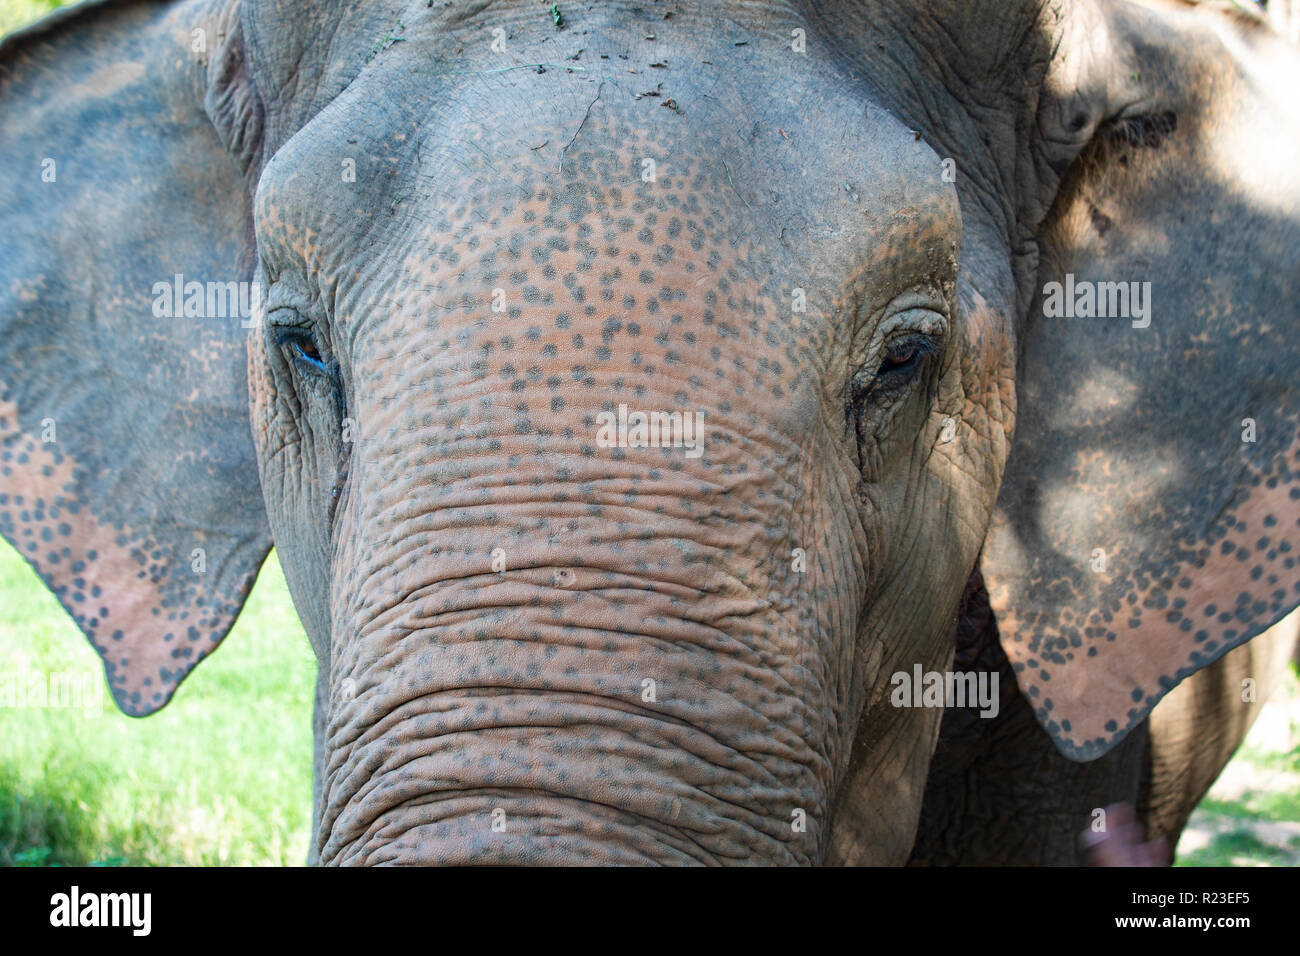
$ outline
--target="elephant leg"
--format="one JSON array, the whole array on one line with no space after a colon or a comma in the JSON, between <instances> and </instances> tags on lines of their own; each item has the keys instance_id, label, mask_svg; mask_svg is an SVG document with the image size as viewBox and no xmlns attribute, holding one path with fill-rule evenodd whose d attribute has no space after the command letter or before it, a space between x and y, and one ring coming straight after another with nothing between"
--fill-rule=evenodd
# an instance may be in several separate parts
<instances>
[{"instance_id":1,"label":"elephant leg","mask_svg":"<svg viewBox=\"0 0 1300 956\"><path fill-rule=\"evenodd\" d=\"M1189 817L1245 737L1268 697L1284 681L1289 659L1300 649L1300 613L1293 613L1273 627L1182 682L1157 705L1149 718L1150 741L1138 807L1149 837L1162 836L1174 847Z\"/></svg>"},{"instance_id":2,"label":"elephant leg","mask_svg":"<svg viewBox=\"0 0 1300 956\"><path fill-rule=\"evenodd\" d=\"M976 709L952 709L945 713L926 786L918 830L909 865L1082 865L1085 861L1080 837L1093 821L1095 810L1120 802L1138 803L1147 744L1147 725L1145 721L1103 757L1083 764L1063 757L1036 720L1028 701L1020 694L1011 666L999 644L997 625L978 569L968 583L957 625L954 670L997 673L1001 704L996 716L982 719Z\"/></svg>"}]
</instances>

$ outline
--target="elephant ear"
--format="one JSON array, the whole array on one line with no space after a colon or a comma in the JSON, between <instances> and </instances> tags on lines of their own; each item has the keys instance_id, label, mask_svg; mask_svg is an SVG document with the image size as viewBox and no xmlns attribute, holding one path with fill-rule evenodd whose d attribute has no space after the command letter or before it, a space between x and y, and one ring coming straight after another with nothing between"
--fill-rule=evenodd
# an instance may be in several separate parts
<instances>
[{"instance_id":1,"label":"elephant ear","mask_svg":"<svg viewBox=\"0 0 1300 956\"><path fill-rule=\"evenodd\" d=\"M227 633L270 547L247 411L245 321L250 310L228 302L229 294L250 293L253 270L250 200L244 173L255 144L256 110L240 66L240 30L233 10L202 3L140 3L83 4L6 38L0 46L0 294L0 531L31 564L101 655L114 699L127 714L144 715L164 706L185 676Z\"/></svg>"},{"instance_id":2,"label":"elephant ear","mask_svg":"<svg viewBox=\"0 0 1300 956\"><path fill-rule=\"evenodd\" d=\"M1080 92L1126 87L1129 106L1103 125L1068 173L1044 230L1038 297L1022 330L1017 432L982 563L1007 654L1038 719L1067 757L1086 761L1107 752L1181 680L1274 624L1300 601L1300 269L1300 118L1294 97L1300 81L1294 54L1264 26L1247 17L1187 7L1150 10L1126 4L1108 8L1106 56L1083 58L1111 75L1080 77ZM1083 317L1089 288L1112 314L1123 309L1118 288L1100 283L1124 283L1130 297L1126 317ZM1056 314L1072 298L1075 318Z\"/></svg>"}]
</instances>

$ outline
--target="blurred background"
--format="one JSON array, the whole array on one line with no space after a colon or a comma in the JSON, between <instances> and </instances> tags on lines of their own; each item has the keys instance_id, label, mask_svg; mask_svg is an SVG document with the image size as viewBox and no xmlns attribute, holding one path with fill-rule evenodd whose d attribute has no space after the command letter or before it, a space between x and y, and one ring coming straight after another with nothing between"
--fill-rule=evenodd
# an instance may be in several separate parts
<instances>
[{"instance_id":1,"label":"blurred background","mask_svg":"<svg viewBox=\"0 0 1300 956\"><path fill-rule=\"evenodd\" d=\"M79 708L0 706L0 865L302 865L306 859L311 817L311 713L315 674L314 658L290 600L276 556L272 553L241 616L217 653L185 681L168 707L145 720L123 716L104 692L102 713ZM1265 705L1250 735L1193 817L1178 847L1176 865L1297 865L1300 861L1300 682L1293 671L1286 688ZM89 675L102 684L102 666L88 643L18 553L0 539L0 672ZM0 34L9 32L63 5L59 0L0 0ZM1293 39L1300 22L1290 17L1298 2L1273 6L1272 15Z\"/></svg>"}]
</instances>

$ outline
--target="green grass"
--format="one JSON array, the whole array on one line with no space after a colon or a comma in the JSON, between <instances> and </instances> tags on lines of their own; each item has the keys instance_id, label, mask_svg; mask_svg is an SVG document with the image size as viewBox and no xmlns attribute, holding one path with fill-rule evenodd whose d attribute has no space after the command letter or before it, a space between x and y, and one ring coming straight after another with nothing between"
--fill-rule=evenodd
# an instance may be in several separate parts
<instances>
[{"instance_id":1,"label":"green grass","mask_svg":"<svg viewBox=\"0 0 1300 956\"><path fill-rule=\"evenodd\" d=\"M1235 829L1215 836L1207 846L1180 857L1177 866L1201 867L1212 866L1216 867L1239 866L1248 863L1257 866L1294 866L1297 854L1300 850L1300 841L1293 841L1287 849L1260 840L1249 830Z\"/></svg>"},{"instance_id":2,"label":"green grass","mask_svg":"<svg viewBox=\"0 0 1300 956\"><path fill-rule=\"evenodd\" d=\"M1300 683L1293 670L1289 677L1265 706L1280 711L1272 734L1268 732L1262 716L1219 779L1194 812L1183 835L1177 866L1228 866L1251 865L1300 866L1300 732ZM1290 746L1280 743L1279 736L1286 738ZM1279 735L1277 723L1286 729Z\"/></svg>"},{"instance_id":3,"label":"green grass","mask_svg":"<svg viewBox=\"0 0 1300 956\"><path fill-rule=\"evenodd\" d=\"M1300 793L1247 790L1238 800L1220 800L1208 795L1197 808L1211 813L1229 816L1241 820L1294 821L1300 820Z\"/></svg>"},{"instance_id":4,"label":"green grass","mask_svg":"<svg viewBox=\"0 0 1300 956\"><path fill-rule=\"evenodd\" d=\"M305 861L310 825L311 785L311 708L316 664L292 606L278 564L272 555L234 629L216 652L189 676L167 708L143 720L119 714L105 692L102 716L59 708L0 708L0 864L300 864ZM0 541L0 666L21 672L102 671L98 657L15 550Z\"/></svg>"},{"instance_id":5,"label":"green grass","mask_svg":"<svg viewBox=\"0 0 1300 956\"><path fill-rule=\"evenodd\" d=\"M38 18L61 6L68 5L58 0L0 0L0 36Z\"/></svg>"}]
</instances>

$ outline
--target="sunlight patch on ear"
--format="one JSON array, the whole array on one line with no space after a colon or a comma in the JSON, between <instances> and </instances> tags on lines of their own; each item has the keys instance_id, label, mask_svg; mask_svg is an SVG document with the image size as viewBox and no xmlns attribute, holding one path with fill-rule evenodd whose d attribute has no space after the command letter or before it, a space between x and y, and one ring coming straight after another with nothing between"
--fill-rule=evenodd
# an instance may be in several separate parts
<instances>
[{"instance_id":1,"label":"sunlight patch on ear","mask_svg":"<svg viewBox=\"0 0 1300 956\"><path fill-rule=\"evenodd\" d=\"M1102 367L1094 370L1074 382L1061 383L1067 388L1073 387L1069 394L1051 407L1048 421L1053 428L1084 427L1088 424L1088 416L1100 413L1111 415L1127 413L1133 410L1140 393L1139 385L1129 377L1112 368Z\"/></svg>"},{"instance_id":2,"label":"sunlight patch on ear","mask_svg":"<svg viewBox=\"0 0 1300 956\"><path fill-rule=\"evenodd\" d=\"M1039 508L1039 521L1049 540L1074 545L1068 554L1061 555L1069 563L1085 571L1092 552L1094 529L1089 516L1099 518L1115 507L1115 502L1107 498L1105 489L1119 487L1144 490L1157 500L1168 494L1176 497L1180 485L1188 480L1179 464L1176 449L1143 446L1138 457L1126 461L1108 449L1082 448L1075 453L1068 478L1044 489ZM1141 541L1135 521L1128 540L1129 549L1140 554L1149 543Z\"/></svg>"},{"instance_id":3,"label":"sunlight patch on ear","mask_svg":"<svg viewBox=\"0 0 1300 956\"><path fill-rule=\"evenodd\" d=\"M1266 38L1275 48L1265 53L1263 40L1256 38L1248 48L1237 23L1215 19L1214 31L1240 73L1230 78L1231 88L1223 91L1221 78L1207 101L1197 104L1209 114L1205 120L1206 132L1199 145L1221 179L1247 194L1248 198L1263 209L1300 211L1300 174L1294 154L1275 148L1280 135L1295 139L1300 129L1300 101L1293 93L1300 88L1300 62L1290 47L1271 37ZM1279 134L1279 124L1290 128L1287 134ZM1259 99L1266 98L1267 109L1260 108Z\"/></svg>"},{"instance_id":4,"label":"sunlight patch on ear","mask_svg":"<svg viewBox=\"0 0 1300 956\"><path fill-rule=\"evenodd\" d=\"M63 95L72 100L110 99L121 93L123 89L143 79L146 73L145 64L140 62L124 62L111 64L100 68L81 82L70 87Z\"/></svg>"}]
</instances>

